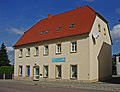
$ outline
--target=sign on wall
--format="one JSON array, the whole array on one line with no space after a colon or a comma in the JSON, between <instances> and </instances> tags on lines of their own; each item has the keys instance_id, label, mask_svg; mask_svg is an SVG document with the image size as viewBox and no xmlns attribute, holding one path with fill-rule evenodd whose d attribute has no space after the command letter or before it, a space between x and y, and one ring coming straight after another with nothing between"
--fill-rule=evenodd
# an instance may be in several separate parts
<instances>
[{"instance_id":1,"label":"sign on wall","mask_svg":"<svg viewBox=\"0 0 120 92\"><path fill-rule=\"evenodd\" d=\"M65 62L65 58L52 58L52 62Z\"/></svg>"}]
</instances>

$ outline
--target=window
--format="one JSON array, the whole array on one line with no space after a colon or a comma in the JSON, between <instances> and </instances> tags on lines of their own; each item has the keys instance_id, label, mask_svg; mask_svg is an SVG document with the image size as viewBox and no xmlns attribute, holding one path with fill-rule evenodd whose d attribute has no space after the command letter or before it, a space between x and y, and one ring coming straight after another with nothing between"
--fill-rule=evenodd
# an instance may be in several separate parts
<instances>
[{"instance_id":1,"label":"window","mask_svg":"<svg viewBox=\"0 0 120 92\"><path fill-rule=\"evenodd\" d=\"M56 47L56 54L60 54L61 52L61 44L57 44Z\"/></svg>"},{"instance_id":2,"label":"window","mask_svg":"<svg viewBox=\"0 0 120 92\"><path fill-rule=\"evenodd\" d=\"M60 26L59 26L56 31L59 32L60 31L62 27Z\"/></svg>"},{"instance_id":3,"label":"window","mask_svg":"<svg viewBox=\"0 0 120 92\"><path fill-rule=\"evenodd\" d=\"M77 77L77 65L71 65L71 77L72 79L76 79Z\"/></svg>"},{"instance_id":4,"label":"window","mask_svg":"<svg viewBox=\"0 0 120 92\"><path fill-rule=\"evenodd\" d=\"M56 65L56 78L61 78L61 65Z\"/></svg>"},{"instance_id":5,"label":"window","mask_svg":"<svg viewBox=\"0 0 120 92\"><path fill-rule=\"evenodd\" d=\"M38 47L35 47L35 56L38 56L39 52Z\"/></svg>"},{"instance_id":6,"label":"window","mask_svg":"<svg viewBox=\"0 0 120 92\"><path fill-rule=\"evenodd\" d=\"M22 66L19 66L19 76L22 76Z\"/></svg>"},{"instance_id":7,"label":"window","mask_svg":"<svg viewBox=\"0 0 120 92\"><path fill-rule=\"evenodd\" d=\"M26 76L29 77L30 77L30 66L26 66Z\"/></svg>"},{"instance_id":8,"label":"window","mask_svg":"<svg viewBox=\"0 0 120 92\"><path fill-rule=\"evenodd\" d=\"M120 56L119 58L119 63L120 61Z\"/></svg>"},{"instance_id":9,"label":"window","mask_svg":"<svg viewBox=\"0 0 120 92\"><path fill-rule=\"evenodd\" d=\"M29 57L30 55L30 48L27 48L27 52L26 56Z\"/></svg>"},{"instance_id":10,"label":"window","mask_svg":"<svg viewBox=\"0 0 120 92\"><path fill-rule=\"evenodd\" d=\"M48 78L48 66L44 66L44 77L47 78Z\"/></svg>"},{"instance_id":11,"label":"window","mask_svg":"<svg viewBox=\"0 0 120 92\"><path fill-rule=\"evenodd\" d=\"M48 55L49 53L49 49L48 45L46 46L44 46L44 55Z\"/></svg>"},{"instance_id":12,"label":"window","mask_svg":"<svg viewBox=\"0 0 120 92\"><path fill-rule=\"evenodd\" d=\"M98 26L98 31L101 32L101 27L99 23Z\"/></svg>"},{"instance_id":13,"label":"window","mask_svg":"<svg viewBox=\"0 0 120 92\"><path fill-rule=\"evenodd\" d=\"M104 35L106 35L106 29L104 27Z\"/></svg>"},{"instance_id":14,"label":"window","mask_svg":"<svg viewBox=\"0 0 120 92\"><path fill-rule=\"evenodd\" d=\"M77 42L75 41L73 42L71 42L71 52L76 52L77 50Z\"/></svg>"},{"instance_id":15,"label":"window","mask_svg":"<svg viewBox=\"0 0 120 92\"><path fill-rule=\"evenodd\" d=\"M22 58L23 52L23 50L21 48L19 51L19 57Z\"/></svg>"},{"instance_id":16,"label":"window","mask_svg":"<svg viewBox=\"0 0 120 92\"><path fill-rule=\"evenodd\" d=\"M69 28L74 28L75 24L70 24Z\"/></svg>"}]
</instances>

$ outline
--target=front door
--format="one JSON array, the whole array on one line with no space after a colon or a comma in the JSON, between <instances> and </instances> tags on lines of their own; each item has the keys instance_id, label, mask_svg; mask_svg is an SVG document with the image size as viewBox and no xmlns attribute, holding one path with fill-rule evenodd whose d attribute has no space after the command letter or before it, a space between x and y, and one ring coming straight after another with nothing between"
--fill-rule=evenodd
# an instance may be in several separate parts
<instances>
[{"instance_id":1,"label":"front door","mask_svg":"<svg viewBox=\"0 0 120 92\"><path fill-rule=\"evenodd\" d=\"M36 66L34 68L34 80L39 80L39 75L40 73L39 72L39 68L40 67Z\"/></svg>"}]
</instances>

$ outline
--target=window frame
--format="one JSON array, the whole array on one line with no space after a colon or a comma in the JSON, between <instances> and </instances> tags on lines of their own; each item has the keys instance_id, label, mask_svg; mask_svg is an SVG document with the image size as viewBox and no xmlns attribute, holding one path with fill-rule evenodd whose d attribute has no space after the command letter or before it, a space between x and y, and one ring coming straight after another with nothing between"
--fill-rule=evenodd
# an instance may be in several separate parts
<instances>
[{"instance_id":1,"label":"window frame","mask_svg":"<svg viewBox=\"0 0 120 92\"><path fill-rule=\"evenodd\" d=\"M98 24L98 31L101 32L101 26L102 25Z\"/></svg>"},{"instance_id":2,"label":"window frame","mask_svg":"<svg viewBox=\"0 0 120 92\"><path fill-rule=\"evenodd\" d=\"M30 48L27 48L27 52L26 57L30 57Z\"/></svg>"},{"instance_id":3,"label":"window frame","mask_svg":"<svg viewBox=\"0 0 120 92\"><path fill-rule=\"evenodd\" d=\"M58 44L56 44L56 55L63 53L62 52L62 44L60 43Z\"/></svg>"},{"instance_id":4,"label":"window frame","mask_svg":"<svg viewBox=\"0 0 120 92\"><path fill-rule=\"evenodd\" d=\"M58 79L62 79L62 65L55 65L55 78ZM60 67L60 77L59 77L58 73L59 74L57 70L58 67Z\"/></svg>"},{"instance_id":5,"label":"window frame","mask_svg":"<svg viewBox=\"0 0 120 92\"><path fill-rule=\"evenodd\" d=\"M77 51L77 46L77 41L71 41L70 46L71 47L70 50L71 53L76 53ZM74 46L74 50L73 51L73 46ZM75 45L72 44L75 43L76 43Z\"/></svg>"},{"instance_id":6,"label":"window frame","mask_svg":"<svg viewBox=\"0 0 120 92\"><path fill-rule=\"evenodd\" d=\"M18 68L18 74L21 78L23 74L23 66L21 64Z\"/></svg>"},{"instance_id":7,"label":"window frame","mask_svg":"<svg viewBox=\"0 0 120 92\"><path fill-rule=\"evenodd\" d=\"M49 54L49 45L45 45L44 48L44 56L48 56ZM47 46L47 50L46 48Z\"/></svg>"},{"instance_id":8,"label":"window frame","mask_svg":"<svg viewBox=\"0 0 120 92\"><path fill-rule=\"evenodd\" d=\"M22 58L23 56L23 49L19 49L19 58Z\"/></svg>"},{"instance_id":9,"label":"window frame","mask_svg":"<svg viewBox=\"0 0 120 92\"><path fill-rule=\"evenodd\" d=\"M70 65L70 79L76 80L78 77L78 65L76 64L74 65ZM76 66L77 71L76 72L76 77L72 77L72 67L75 66Z\"/></svg>"},{"instance_id":10,"label":"window frame","mask_svg":"<svg viewBox=\"0 0 120 92\"><path fill-rule=\"evenodd\" d=\"M104 35L106 35L106 28L104 28Z\"/></svg>"},{"instance_id":11,"label":"window frame","mask_svg":"<svg viewBox=\"0 0 120 92\"><path fill-rule=\"evenodd\" d=\"M49 76L49 66L47 65L43 65L43 78L48 78ZM47 70L48 74L46 77L45 73L45 67L47 67L48 71Z\"/></svg>"},{"instance_id":12,"label":"window frame","mask_svg":"<svg viewBox=\"0 0 120 92\"><path fill-rule=\"evenodd\" d=\"M26 77L30 77L30 65L27 65L26 68ZM28 72L28 66L29 68L29 75Z\"/></svg>"},{"instance_id":13,"label":"window frame","mask_svg":"<svg viewBox=\"0 0 120 92\"><path fill-rule=\"evenodd\" d=\"M75 26L75 24L73 23L69 25L69 28L74 28Z\"/></svg>"},{"instance_id":14,"label":"window frame","mask_svg":"<svg viewBox=\"0 0 120 92\"><path fill-rule=\"evenodd\" d=\"M35 47L35 51L34 56L38 56L39 54L39 47Z\"/></svg>"}]
</instances>

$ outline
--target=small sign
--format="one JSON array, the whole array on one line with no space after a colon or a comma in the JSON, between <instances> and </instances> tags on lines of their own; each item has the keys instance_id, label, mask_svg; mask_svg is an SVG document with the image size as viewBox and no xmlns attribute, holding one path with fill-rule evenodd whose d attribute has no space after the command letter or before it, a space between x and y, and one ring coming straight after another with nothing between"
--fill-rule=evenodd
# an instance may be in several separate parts
<instances>
[{"instance_id":1,"label":"small sign","mask_svg":"<svg viewBox=\"0 0 120 92\"><path fill-rule=\"evenodd\" d=\"M65 58L52 58L52 62L65 62Z\"/></svg>"}]
</instances>

